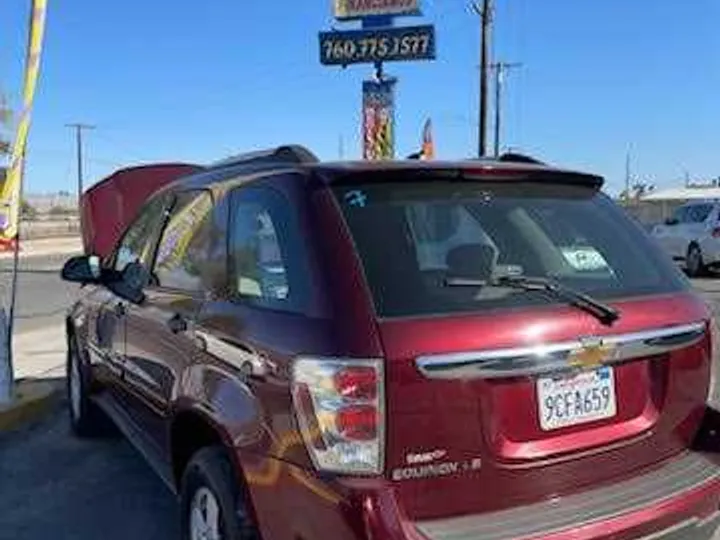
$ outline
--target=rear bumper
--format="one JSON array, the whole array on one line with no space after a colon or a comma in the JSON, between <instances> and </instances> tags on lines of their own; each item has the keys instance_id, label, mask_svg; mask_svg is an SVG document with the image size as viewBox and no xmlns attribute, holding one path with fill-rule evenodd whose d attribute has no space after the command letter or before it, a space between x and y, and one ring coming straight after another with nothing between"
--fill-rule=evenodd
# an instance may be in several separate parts
<instances>
[{"instance_id":1,"label":"rear bumper","mask_svg":"<svg viewBox=\"0 0 720 540\"><path fill-rule=\"evenodd\" d=\"M271 483L260 485L249 479L248 487L263 538L277 540L302 538L308 540L331 538L339 540L363 539L412 540L513 540L621 540L643 538L650 540L711 540L720 523L720 463L716 457L696 452L687 452L635 478L570 496L498 512L426 521L414 521L408 518L390 483L375 479L324 480L286 463L270 465L278 472Z\"/></svg>"},{"instance_id":2,"label":"rear bumper","mask_svg":"<svg viewBox=\"0 0 720 540\"><path fill-rule=\"evenodd\" d=\"M569 540L612 538L641 538L647 536L658 540L666 538L711 539L715 530L720 526L720 466L706 454L688 452L655 469L632 479L559 499L550 500L519 508L488 514L416 523L416 528L427 538L433 540L462 540L476 538L491 540L524 539Z\"/></svg>"}]
</instances>

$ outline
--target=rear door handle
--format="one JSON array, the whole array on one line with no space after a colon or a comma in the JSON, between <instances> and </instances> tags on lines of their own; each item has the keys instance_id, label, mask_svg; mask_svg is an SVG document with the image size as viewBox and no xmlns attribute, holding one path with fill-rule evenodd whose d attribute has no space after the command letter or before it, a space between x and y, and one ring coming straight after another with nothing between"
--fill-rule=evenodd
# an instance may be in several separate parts
<instances>
[{"instance_id":1,"label":"rear door handle","mask_svg":"<svg viewBox=\"0 0 720 540\"><path fill-rule=\"evenodd\" d=\"M188 328L187 320L183 316L179 314L174 314L167 322L169 329L174 333L178 333L186 331Z\"/></svg>"}]
</instances>

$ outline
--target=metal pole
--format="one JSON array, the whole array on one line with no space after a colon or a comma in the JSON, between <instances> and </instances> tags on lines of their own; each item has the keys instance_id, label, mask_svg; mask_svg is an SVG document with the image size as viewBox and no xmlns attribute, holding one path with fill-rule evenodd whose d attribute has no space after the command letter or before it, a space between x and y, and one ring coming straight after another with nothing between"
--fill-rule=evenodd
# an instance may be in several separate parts
<instances>
[{"instance_id":1,"label":"metal pole","mask_svg":"<svg viewBox=\"0 0 720 540\"><path fill-rule=\"evenodd\" d=\"M500 138L501 106L501 90L503 71L502 65L496 63L495 68L495 111L494 134L494 156L497 158L500 154Z\"/></svg>"},{"instance_id":2,"label":"metal pole","mask_svg":"<svg viewBox=\"0 0 720 540\"><path fill-rule=\"evenodd\" d=\"M77 194L78 212L81 213L81 198L84 188L83 165L83 144L82 133L84 129L93 129L96 127L88 124L76 123L66 124L66 127L75 129L76 135L76 148L77 170Z\"/></svg>"},{"instance_id":3,"label":"metal pole","mask_svg":"<svg viewBox=\"0 0 720 540\"><path fill-rule=\"evenodd\" d=\"M12 341L14 326L17 297L17 288L19 269L19 251L20 247L19 240L20 236L19 217L18 218L18 226L14 245L10 303L7 324L6 326L7 330L6 340L7 362L13 382L14 380L14 363ZM23 200L25 172L26 166L25 154L22 158L21 177L18 196L19 196L19 202Z\"/></svg>"},{"instance_id":4,"label":"metal pole","mask_svg":"<svg viewBox=\"0 0 720 540\"><path fill-rule=\"evenodd\" d=\"M82 157L82 129L78 126L76 129L76 137L77 159L77 187L78 205L80 202L80 198L82 194L83 190L83 171L82 164L83 166Z\"/></svg>"},{"instance_id":5,"label":"metal pole","mask_svg":"<svg viewBox=\"0 0 720 540\"><path fill-rule=\"evenodd\" d=\"M18 262L19 258L19 230L20 210L22 198L22 187L24 179L26 150L23 145L18 157L21 161L19 175L19 191L15 209L11 209L10 219L15 219L17 223L14 241L14 253L9 310L6 314L4 307L0 307L0 340L4 346L0 358L0 404L10 404L14 398L14 371L12 353L13 322L16 299ZM36 7L35 0L31 4L28 32L27 51L24 88L25 87L24 106L28 107L27 96L27 90L32 62L31 57L33 50L33 32L35 23ZM23 116L29 113L29 107L23 110ZM20 139L18 134L17 144Z\"/></svg>"},{"instance_id":6,"label":"metal pole","mask_svg":"<svg viewBox=\"0 0 720 540\"><path fill-rule=\"evenodd\" d=\"M494 153L495 157L499 157L500 151L501 127L502 105L502 93L504 82L504 77L505 71L514 68L519 67L523 64L519 63L496 62L491 65L491 67L495 72L495 111L494 134Z\"/></svg>"},{"instance_id":7,"label":"metal pole","mask_svg":"<svg viewBox=\"0 0 720 540\"><path fill-rule=\"evenodd\" d=\"M625 185L626 203L629 203L631 198L630 193L630 151L628 150L626 154L625 169Z\"/></svg>"},{"instance_id":8,"label":"metal pole","mask_svg":"<svg viewBox=\"0 0 720 540\"><path fill-rule=\"evenodd\" d=\"M487 78L490 59L489 48L489 34L492 22L491 5L491 0L482 0L482 7L477 1L471 6L479 16L481 25L480 48L480 96L478 136L478 156L481 158L486 156L487 119L488 99L488 83Z\"/></svg>"}]
</instances>

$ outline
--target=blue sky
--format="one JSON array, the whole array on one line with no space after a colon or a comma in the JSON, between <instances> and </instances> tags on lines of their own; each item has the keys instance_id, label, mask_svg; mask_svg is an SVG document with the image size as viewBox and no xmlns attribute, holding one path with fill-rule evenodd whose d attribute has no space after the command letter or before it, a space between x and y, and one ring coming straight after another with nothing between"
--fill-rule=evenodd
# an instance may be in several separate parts
<instances>
[{"instance_id":1,"label":"blue sky","mask_svg":"<svg viewBox=\"0 0 720 540\"><path fill-rule=\"evenodd\" d=\"M325 159L337 159L342 135L346 157L360 156L360 85L373 71L367 64L343 70L319 65L317 32L331 27L330 0L210 0L205 2L151 1L49 0L46 41L29 145L27 191L74 190L74 146L66 122L81 121L98 125L86 138L86 176L89 184L122 165L155 160L206 162L239 151L290 142L303 143ZM506 91L503 143L555 163L605 174L611 192L623 186L625 152L631 144L634 171L662 186L681 180L686 170L692 177L720 176L720 35L717 31L720 3L714 0L671 1L665 0L496 0L495 58L524 64L509 75ZM400 78L397 95L397 145L400 156L417 149L424 118L431 116L439 158L470 157L477 147L478 69L478 22L465 0L423 0L424 18L402 23L431 22L437 26L438 59L434 62L394 63L386 70ZM4 0L0 24L0 88L17 104L20 95L29 0Z\"/></svg>"}]
</instances>

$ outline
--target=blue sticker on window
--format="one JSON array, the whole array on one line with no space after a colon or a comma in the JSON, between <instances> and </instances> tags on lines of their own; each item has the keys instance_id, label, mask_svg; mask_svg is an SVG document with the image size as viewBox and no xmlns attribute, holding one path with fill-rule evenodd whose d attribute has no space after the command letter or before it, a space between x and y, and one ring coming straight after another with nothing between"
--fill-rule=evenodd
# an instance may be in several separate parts
<instances>
[{"instance_id":1,"label":"blue sticker on window","mask_svg":"<svg viewBox=\"0 0 720 540\"><path fill-rule=\"evenodd\" d=\"M344 197L346 202L351 206L362 208L366 207L367 201L367 197L362 191L358 190L353 190L346 193Z\"/></svg>"}]
</instances>

